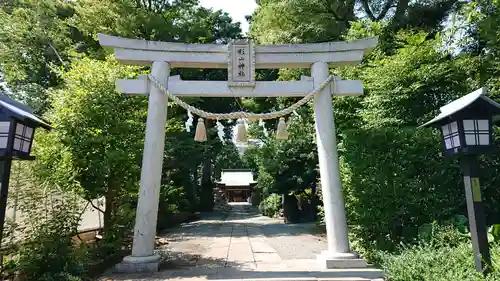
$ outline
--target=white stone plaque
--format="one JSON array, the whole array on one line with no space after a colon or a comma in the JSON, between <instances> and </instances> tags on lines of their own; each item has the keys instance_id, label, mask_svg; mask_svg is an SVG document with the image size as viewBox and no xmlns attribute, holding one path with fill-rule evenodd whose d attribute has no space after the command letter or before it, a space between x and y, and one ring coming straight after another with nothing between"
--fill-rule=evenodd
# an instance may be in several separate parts
<instances>
[{"instance_id":1,"label":"white stone plaque","mask_svg":"<svg viewBox=\"0 0 500 281\"><path fill-rule=\"evenodd\" d=\"M255 57L253 45L250 40L237 40L229 44L229 53L228 76L228 85L234 87L254 87L255 85L254 75L255 71Z\"/></svg>"}]
</instances>

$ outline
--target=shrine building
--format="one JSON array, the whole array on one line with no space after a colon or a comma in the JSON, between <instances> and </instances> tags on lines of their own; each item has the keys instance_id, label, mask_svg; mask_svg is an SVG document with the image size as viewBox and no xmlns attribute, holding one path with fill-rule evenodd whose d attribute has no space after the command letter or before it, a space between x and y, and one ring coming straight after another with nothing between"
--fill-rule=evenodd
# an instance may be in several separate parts
<instances>
[{"instance_id":1,"label":"shrine building","mask_svg":"<svg viewBox=\"0 0 500 281\"><path fill-rule=\"evenodd\" d=\"M224 169L221 173L220 180L216 182L217 188L225 193L226 197L229 202L245 202L251 197L253 188L254 188L257 182L254 181L254 177L253 173L251 169Z\"/></svg>"}]
</instances>

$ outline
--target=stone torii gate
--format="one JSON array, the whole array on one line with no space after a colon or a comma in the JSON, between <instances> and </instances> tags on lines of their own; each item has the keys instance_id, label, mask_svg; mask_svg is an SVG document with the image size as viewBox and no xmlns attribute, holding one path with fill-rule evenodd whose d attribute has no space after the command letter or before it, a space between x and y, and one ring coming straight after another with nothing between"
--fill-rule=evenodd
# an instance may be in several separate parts
<instances>
[{"instance_id":1,"label":"stone torii gate","mask_svg":"<svg viewBox=\"0 0 500 281\"><path fill-rule=\"evenodd\" d=\"M114 48L115 58L122 63L137 65L152 65L152 76L157 80L173 95L180 97L196 96L205 97L276 97L280 96L297 97L304 96L320 86L329 76L329 67L335 67L358 64L368 52L376 46L378 39L374 38L353 41L287 45L254 45L250 40L238 40L228 45L210 44L187 44L129 39L99 34L99 42L104 47ZM149 95L147 123L138 202L136 214L132 254L125 257L118 269L122 271L157 271L160 257L154 253L154 249L164 146L166 115L167 117L167 96L145 76L141 76L136 80L116 80L117 90L125 94ZM363 95L362 81L341 80L337 76L333 82L315 95L314 102L316 137L328 243L328 248L320 257L326 268L366 267L366 262L350 251L343 195L341 186L332 102L332 95ZM171 67L178 68L228 68L229 81L182 81L179 76L169 76ZM272 68L311 68L312 77L302 77L300 81L254 81L254 69L270 69Z\"/></svg>"}]
</instances>

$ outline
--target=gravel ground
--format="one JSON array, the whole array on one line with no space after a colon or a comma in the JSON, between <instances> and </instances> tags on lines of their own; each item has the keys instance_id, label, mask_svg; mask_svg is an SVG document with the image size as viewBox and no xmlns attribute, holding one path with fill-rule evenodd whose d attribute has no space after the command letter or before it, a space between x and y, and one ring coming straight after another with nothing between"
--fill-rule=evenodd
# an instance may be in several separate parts
<instances>
[{"instance_id":1,"label":"gravel ground","mask_svg":"<svg viewBox=\"0 0 500 281\"><path fill-rule=\"evenodd\" d=\"M210 246L210 238L216 236L220 237L229 236L243 236L257 234L264 235L268 244L273 247L282 259L290 260L293 259L314 259L323 251L327 249L327 241L320 235L310 234L315 232L316 226L310 223L302 224L284 224L282 219L269 218L260 216L255 208L251 208L247 205L234 205L231 213L226 221L201 221L185 225L167 234L171 243L168 249L172 251L203 254ZM246 231L240 232L232 231L243 227L255 230L251 232Z\"/></svg>"},{"instance_id":2,"label":"gravel ground","mask_svg":"<svg viewBox=\"0 0 500 281\"><path fill-rule=\"evenodd\" d=\"M316 259L318 254L327 249L327 240L321 235L312 234L317 232L317 228L314 223L292 224L284 224L282 218L270 218L258 215L257 211L254 209L249 211L244 222L248 225L253 226L258 229L258 232L265 236L266 240L276 251L283 260L298 259Z\"/></svg>"},{"instance_id":3,"label":"gravel ground","mask_svg":"<svg viewBox=\"0 0 500 281\"><path fill-rule=\"evenodd\" d=\"M267 239L267 241L278 253L282 259L315 259L318 254L327 249L327 243L323 238L308 234L304 234L305 229L301 228L297 229L293 227L275 225L271 227L264 227L263 232ZM296 230L300 234L293 235ZM285 235L282 233L288 233Z\"/></svg>"}]
</instances>

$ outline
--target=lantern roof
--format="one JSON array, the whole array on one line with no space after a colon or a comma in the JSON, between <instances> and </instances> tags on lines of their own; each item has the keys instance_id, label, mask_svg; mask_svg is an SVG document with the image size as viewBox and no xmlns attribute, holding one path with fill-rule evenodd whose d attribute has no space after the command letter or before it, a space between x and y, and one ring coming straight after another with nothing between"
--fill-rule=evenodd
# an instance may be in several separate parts
<instances>
[{"instance_id":1,"label":"lantern roof","mask_svg":"<svg viewBox=\"0 0 500 281\"><path fill-rule=\"evenodd\" d=\"M494 109L499 110L500 112L500 104L487 97L487 90L485 86L481 88L468 94L445 105L440 108L440 114L431 120L424 124L419 127L427 127L434 124L438 123L444 119L453 115L467 108L474 103L479 100L483 100Z\"/></svg>"},{"instance_id":2,"label":"lantern roof","mask_svg":"<svg viewBox=\"0 0 500 281\"><path fill-rule=\"evenodd\" d=\"M29 107L13 99L7 95L3 94L0 97L0 108L4 108L9 111L10 115L20 120L24 121L28 120L34 123L38 126L42 127L49 130L54 128L51 125L40 117L34 114L32 109Z\"/></svg>"}]
</instances>

